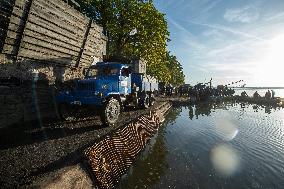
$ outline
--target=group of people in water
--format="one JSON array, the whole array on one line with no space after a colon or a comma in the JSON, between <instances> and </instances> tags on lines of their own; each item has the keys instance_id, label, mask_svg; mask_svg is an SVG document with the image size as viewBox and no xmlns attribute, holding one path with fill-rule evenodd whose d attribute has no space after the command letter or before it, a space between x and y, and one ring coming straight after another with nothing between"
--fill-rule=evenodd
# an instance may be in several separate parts
<instances>
[{"instance_id":1,"label":"group of people in water","mask_svg":"<svg viewBox=\"0 0 284 189\"><path fill-rule=\"evenodd\" d=\"M202 84L198 84L188 89L187 93L190 98L194 99L194 98L198 101L206 100L210 97L216 97L220 96L222 97L229 96L233 96L235 92L234 89L229 88L226 86L217 86L217 88L215 88Z\"/></svg>"},{"instance_id":2,"label":"group of people in water","mask_svg":"<svg viewBox=\"0 0 284 189\"><path fill-rule=\"evenodd\" d=\"M167 96L171 96L174 94L181 96L186 96L196 100L197 101L201 101L206 100L210 97L214 97L223 96L221 97L228 96L233 96L234 92L235 93L234 89L229 88L226 86L221 85L216 88L214 88L208 85L201 83L198 84L194 86L187 85L183 85L175 88L170 85L164 86L160 88L160 94L163 94Z\"/></svg>"},{"instance_id":3,"label":"group of people in water","mask_svg":"<svg viewBox=\"0 0 284 189\"><path fill-rule=\"evenodd\" d=\"M160 94L163 94L167 96L172 96L173 94L181 96L185 96L190 97L191 100L196 101L205 101L210 98L215 97L223 97L232 96L235 94L235 90L231 88L230 88L226 85L219 85L216 87L211 87L211 85L209 81L210 86L206 83L200 83L194 86L187 85L183 85L179 87L174 87L170 85L163 85L160 89ZM274 90L267 90L267 91L264 96L265 99L276 99ZM253 99L262 98L258 92L259 91L255 91L254 95L253 93ZM241 93L241 97L248 97L248 95L245 90Z\"/></svg>"},{"instance_id":4,"label":"group of people in water","mask_svg":"<svg viewBox=\"0 0 284 189\"><path fill-rule=\"evenodd\" d=\"M270 91L269 89L265 94L265 96L264 97L268 99L272 99L270 98L274 99L275 97L275 91L273 90ZM253 95L253 98L261 98L260 94L259 94L257 90ZM248 97L247 93L244 91L241 93L241 97Z\"/></svg>"}]
</instances>

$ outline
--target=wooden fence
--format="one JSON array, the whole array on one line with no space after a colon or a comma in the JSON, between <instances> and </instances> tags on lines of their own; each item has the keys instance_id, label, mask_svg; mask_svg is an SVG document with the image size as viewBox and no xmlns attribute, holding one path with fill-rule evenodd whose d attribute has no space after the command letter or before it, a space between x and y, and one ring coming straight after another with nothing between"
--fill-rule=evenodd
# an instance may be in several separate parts
<instances>
[{"instance_id":1,"label":"wooden fence","mask_svg":"<svg viewBox=\"0 0 284 189\"><path fill-rule=\"evenodd\" d=\"M5 17L1 15L0 20L1 18L5 21L6 25L1 26L1 40L2 48L0 45L3 54L5 54L17 60L28 59L38 60L43 62L47 62L52 59L52 63L61 66L67 66L82 67L90 65L96 59L102 59L102 57L105 53L106 39L102 32L102 28L94 23L88 18L61 0L16 0L12 3L6 3L13 1L5 0L0 0L1 4L1 13L2 15L2 7L6 7L4 14L6 14Z\"/></svg>"},{"instance_id":2,"label":"wooden fence","mask_svg":"<svg viewBox=\"0 0 284 189\"><path fill-rule=\"evenodd\" d=\"M7 31L9 24L9 20L13 10L14 2L16 1L8 0L0 0L0 34L0 52L2 51L4 44L7 32Z\"/></svg>"}]
</instances>

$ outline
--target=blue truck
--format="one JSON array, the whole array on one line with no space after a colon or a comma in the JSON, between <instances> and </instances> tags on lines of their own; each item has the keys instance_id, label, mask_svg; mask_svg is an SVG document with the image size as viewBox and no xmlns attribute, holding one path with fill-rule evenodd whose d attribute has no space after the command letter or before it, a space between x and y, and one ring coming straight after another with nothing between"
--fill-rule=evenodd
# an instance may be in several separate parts
<instances>
[{"instance_id":1,"label":"blue truck","mask_svg":"<svg viewBox=\"0 0 284 189\"><path fill-rule=\"evenodd\" d=\"M77 107L82 106L91 106L99 110L102 122L107 125L115 124L119 117L120 113L124 108L126 106L131 105L140 108L148 108L154 104L154 95L158 89L158 84L155 78L146 75L145 71L141 71L141 61L137 61L132 64L125 64L117 62L99 62L84 70L84 79L77 80L71 90L65 90L60 92L56 99L58 105L61 118L65 119L68 115L68 111L71 111Z\"/></svg>"}]
</instances>

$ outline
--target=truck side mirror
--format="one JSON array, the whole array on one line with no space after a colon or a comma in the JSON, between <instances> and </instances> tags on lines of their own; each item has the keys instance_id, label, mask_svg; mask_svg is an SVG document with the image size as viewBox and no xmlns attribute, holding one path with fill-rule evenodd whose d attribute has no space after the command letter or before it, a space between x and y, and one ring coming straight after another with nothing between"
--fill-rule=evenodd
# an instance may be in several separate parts
<instances>
[{"instance_id":1,"label":"truck side mirror","mask_svg":"<svg viewBox=\"0 0 284 189\"><path fill-rule=\"evenodd\" d=\"M121 76L128 77L129 77L130 72L128 68L123 68L121 72Z\"/></svg>"}]
</instances>

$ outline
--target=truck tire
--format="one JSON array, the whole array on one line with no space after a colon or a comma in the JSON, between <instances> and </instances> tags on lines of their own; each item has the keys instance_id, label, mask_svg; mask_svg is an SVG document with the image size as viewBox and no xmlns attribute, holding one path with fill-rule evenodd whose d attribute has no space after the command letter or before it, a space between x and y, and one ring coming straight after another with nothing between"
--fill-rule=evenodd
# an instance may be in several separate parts
<instances>
[{"instance_id":1,"label":"truck tire","mask_svg":"<svg viewBox=\"0 0 284 189\"><path fill-rule=\"evenodd\" d=\"M75 117L75 115L78 109L75 107L73 107L65 103L60 103L58 106L58 108L59 118L64 121L64 120L68 120L68 118L73 117Z\"/></svg>"},{"instance_id":2,"label":"truck tire","mask_svg":"<svg viewBox=\"0 0 284 189\"><path fill-rule=\"evenodd\" d=\"M145 96L142 103L143 103L142 106L143 108L148 109L150 106L150 98L148 94L145 94Z\"/></svg>"},{"instance_id":3,"label":"truck tire","mask_svg":"<svg viewBox=\"0 0 284 189\"><path fill-rule=\"evenodd\" d=\"M120 104L118 100L114 98L110 98L104 105L102 111L103 109L101 117L102 121L105 125L112 125L116 123L119 118L120 112Z\"/></svg>"},{"instance_id":4,"label":"truck tire","mask_svg":"<svg viewBox=\"0 0 284 189\"><path fill-rule=\"evenodd\" d=\"M151 95L150 100L150 106L153 106L155 102L155 99L153 95Z\"/></svg>"}]
</instances>

